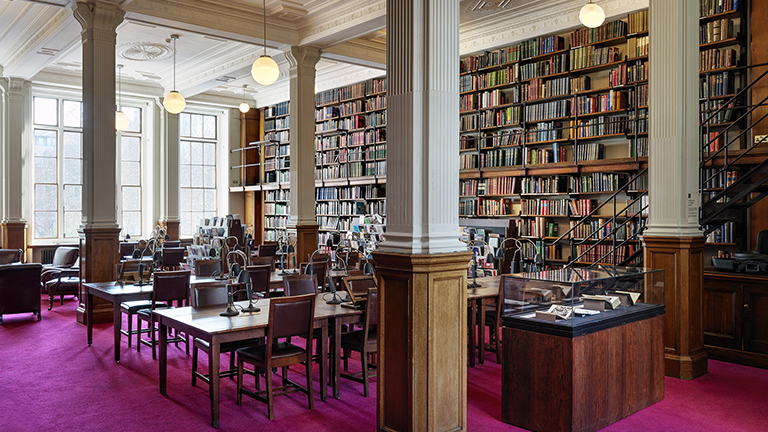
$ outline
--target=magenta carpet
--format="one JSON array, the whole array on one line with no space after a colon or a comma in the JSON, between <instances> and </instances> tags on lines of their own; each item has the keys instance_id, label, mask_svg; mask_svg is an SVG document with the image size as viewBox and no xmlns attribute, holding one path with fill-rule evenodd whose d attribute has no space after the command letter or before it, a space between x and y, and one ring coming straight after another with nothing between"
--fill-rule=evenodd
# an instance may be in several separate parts
<instances>
[{"instance_id":1,"label":"magenta carpet","mask_svg":"<svg viewBox=\"0 0 768 432\"><path fill-rule=\"evenodd\" d=\"M95 326L93 347L86 346L86 328L75 322L76 301L69 299L47 312L47 296L43 301L43 321L37 322L30 314L6 315L0 330L0 379L2 391L0 398L0 431L125 431L138 429L156 431L210 431L210 404L205 383L191 387L191 360L181 348L169 348L168 394L162 397L158 390L158 364L144 346L140 354L123 339L121 365L113 362L112 325ZM664 400L609 427L604 431L768 431L768 371L710 360L708 375L690 382L666 378L666 396ZM235 405L235 381L222 380L220 431L282 430L303 431L375 430L376 418L375 382L371 386L372 396L364 399L361 384L342 379L341 398L321 402L319 395L319 370L315 365L315 409L309 412L305 394L296 393L276 398L275 421L266 419L266 405L246 397L242 406ZM468 429L474 431L516 431L523 430L500 422L501 369L492 352L484 365L468 369ZM295 381L303 378L298 368L290 374ZM349 366L359 369L359 362L353 360ZM207 368L207 358L203 355L202 365Z\"/></svg>"}]
</instances>

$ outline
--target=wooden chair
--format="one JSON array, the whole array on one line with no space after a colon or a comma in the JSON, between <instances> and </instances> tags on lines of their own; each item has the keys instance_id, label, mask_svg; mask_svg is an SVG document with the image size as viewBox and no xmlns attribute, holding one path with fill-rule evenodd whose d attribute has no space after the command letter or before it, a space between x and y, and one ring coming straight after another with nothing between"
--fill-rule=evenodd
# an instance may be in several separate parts
<instances>
[{"instance_id":1,"label":"wooden chair","mask_svg":"<svg viewBox=\"0 0 768 432\"><path fill-rule=\"evenodd\" d=\"M275 261L274 257L263 257L253 256L249 258L249 265L253 266L266 265L270 265L271 271L275 271Z\"/></svg>"},{"instance_id":2,"label":"wooden chair","mask_svg":"<svg viewBox=\"0 0 768 432\"><path fill-rule=\"evenodd\" d=\"M120 260L126 259L126 257L130 258L132 255L138 244L138 242L119 242L119 256Z\"/></svg>"},{"instance_id":3,"label":"wooden chair","mask_svg":"<svg viewBox=\"0 0 768 432\"><path fill-rule=\"evenodd\" d=\"M310 275L300 274L298 275L287 275L283 276L283 286L286 297L309 294L317 294L317 275Z\"/></svg>"},{"instance_id":4,"label":"wooden chair","mask_svg":"<svg viewBox=\"0 0 768 432\"><path fill-rule=\"evenodd\" d=\"M487 346L485 349L496 353L497 363L501 364L500 334L501 318L506 311L505 304L505 287L510 285L514 282L510 275L501 275L499 283L499 291L495 305L487 305L486 310L485 325L489 328L490 338L489 343L495 346ZM480 343L485 343L484 336Z\"/></svg>"},{"instance_id":5,"label":"wooden chair","mask_svg":"<svg viewBox=\"0 0 768 432\"><path fill-rule=\"evenodd\" d=\"M182 247L181 245L181 241L179 240L167 240L163 242L163 247L166 248L177 248Z\"/></svg>"},{"instance_id":6,"label":"wooden chair","mask_svg":"<svg viewBox=\"0 0 768 432\"><path fill-rule=\"evenodd\" d=\"M323 292L325 283L328 266L328 261L313 261L312 264L314 273L317 277L316 279L319 284L318 289L319 292ZM300 274L306 274L309 263L300 263Z\"/></svg>"},{"instance_id":7,"label":"wooden chair","mask_svg":"<svg viewBox=\"0 0 768 432\"><path fill-rule=\"evenodd\" d=\"M184 261L185 248L177 247L179 248L162 248L162 261L161 268L169 270L176 270L180 268L180 264Z\"/></svg>"},{"instance_id":8,"label":"wooden chair","mask_svg":"<svg viewBox=\"0 0 768 432\"><path fill-rule=\"evenodd\" d=\"M349 294L353 302L359 303L366 298L369 288L377 288L376 281L373 276L367 275L361 276L349 276L342 279L345 289Z\"/></svg>"},{"instance_id":9,"label":"wooden chair","mask_svg":"<svg viewBox=\"0 0 768 432\"><path fill-rule=\"evenodd\" d=\"M142 333L147 333L151 330L150 328L139 330L140 326L137 318L136 329L133 329L134 315L144 309L151 308L152 304L152 300L134 300L120 303L121 313L127 315L127 329L120 329L121 334L127 336L128 340L128 347L132 347L132 336ZM141 260L130 259L125 260L118 264L117 270L117 280L133 284L133 278L126 278L130 274L137 272ZM144 263L145 269L144 274L150 274L153 265L150 262ZM156 306L158 308L164 308L168 305L163 302L159 302ZM138 340L140 336L137 336L137 342Z\"/></svg>"},{"instance_id":10,"label":"wooden chair","mask_svg":"<svg viewBox=\"0 0 768 432\"><path fill-rule=\"evenodd\" d=\"M152 357L156 360L156 346L158 342L156 336L155 319L152 310L164 308L160 302L165 302L167 307L172 307L172 302L175 300L180 307L189 296L190 282L190 271L172 271L170 272L155 272L153 275L153 289L150 309L138 310L137 315L139 318L138 327L139 337L137 346L137 350L140 351L141 343L152 347ZM142 321L147 321L150 328L151 340L145 340L141 338L142 328ZM186 339L178 336L178 335L168 340L168 343L176 343L181 342L185 343L187 355L189 352L189 345Z\"/></svg>"},{"instance_id":11,"label":"wooden chair","mask_svg":"<svg viewBox=\"0 0 768 432\"><path fill-rule=\"evenodd\" d=\"M220 305L224 308L228 301L227 290L225 286L216 286L218 287L198 288L192 289L192 303L197 307ZM227 342L220 345L220 353L231 353L229 370L220 371L220 378L229 377L234 378L237 373L237 369L235 365L235 356L234 352L238 349L261 343L261 338ZM198 350L201 350L210 356L210 346L208 342L202 339L194 338L192 360L193 364L192 373L192 386L196 386L198 378L209 385L209 397L211 397L210 378L209 374L198 372ZM254 371L246 370L243 372L254 375Z\"/></svg>"},{"instance_id":12,"label":"wooden chair","mask_svg":"<svg viewBox=\"0 0 768 432\"><path fill-rule=\"evenodd\" d=\"M49 302L48 311L52 309L54 303L54 299L57 294L60 298L60 302L63 306L64 295L71 295L77 298L79 294L80 277L79 276L79 268L74 267L67 269L60 269L57 278L50 280L45 283L49 298Z\"/></svg>"},{"instance_id":13,"label":"wooden chair","mask_svg":"<svg viewBox=\"0 0 768 432\"><path fill-rule=\"evenodd\" d=\"M196 277L208 277L220 273L220 261L216 259L198 259L194 261L194 269Z\"/></svg>"},{"instance_id":14,"label":"wooden chair","mask_svg":"<svg viewBox=\"0 0 768 432\"><path fill-rule=\"evenodd\" d=\"M345 353L344 362L344 370L348 372L348 363L349 351L359 352L361 357L362 371L358 373L345 373L341 374L342 377L363 383L364 391L364 397L369 397L369 356L378 352L377 351L378 296L376 288L369 288L367 292L367 298L364 317L364 324L362 329L343 333L341 337L341 346Z\"/></svg>"},{"instance_id":15,"label":"wooden chair","mask_svg":"<svg viewBox=\"0 0 768 432\"><path fill-rule=\"evenodd\" d=\"M252 265L245 268L249 272L252 288L253 294L258 294L262 297L270 297L270 292L271 268L269 265Z\"/></svg>"},{"instance_id":16,"label":"wooden chair","mask_svg":"<svg viewBox=\"0 0 768 432\"><path fill-rule=\"evenodd\" d=\"M313 409L313 396L311 350L311 338L303 339L306 345L302 347L286 342L279 342L278 339L302 335L311 334L313 330L316 294L277 298L270 300L266 345L257 345L237 350L237 405L241 405L243 393L268 404L268 419L274 419L273 399L275 390L280 395L296 391L302 391L308 395L309 410ZM261 391L257 374L256 393L243 388L244 363L254 364L254 370L266 370L266 391ZM287 379L288 366L305 362L306 370L306 389ZM271 370L278 367L282 368L282 386L273 389Z\"/></svg>"}]
</instances>

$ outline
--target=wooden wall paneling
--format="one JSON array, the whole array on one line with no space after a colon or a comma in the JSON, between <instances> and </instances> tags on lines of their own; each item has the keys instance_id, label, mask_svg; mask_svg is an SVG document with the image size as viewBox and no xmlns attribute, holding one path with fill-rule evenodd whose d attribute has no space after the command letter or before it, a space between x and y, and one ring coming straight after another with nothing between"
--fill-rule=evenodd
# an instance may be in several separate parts
<instances>
[{"instance_id":1,"label":"wooden wall paneling","mask_svg":"<svg viewBox=\"0 0 768 432\"><path fill-rule=\"evenodd\" d=\"M744 350L751 352L763 354L768 354L768 290L764 287L744 286L744 301Z\"/></svg>"},{"instance_id":2,"label":"wooden wall paneling","mask_svg":"<svg viewBox=\"0 0 768 432\"><path fill-rule=\"evenodd\" d=\"M20 249L23 251L27 251L26 238L27 223L23 222L5 222L0 224L0 248L7 249ZM22 257L22 262L32 261L25 258L25 253Z\"/></svg>"},{"instance_id":3,"label":"wooden wall paneling","mask_svg":"<svg viewBox=\"0 0 768 432\"><path fill-rule=\"evenodd\" d=\"M86 314L85 303L87 298L82 282L99 282L114 281L116 277L115 270L116 263L119 262L119 228L96 229L92 228L78 229L80 240L80 275L81 283L78 297L79 303L77 311L77 321L86 325ZM113 304L105 300L94 298L94 305L93 316L94 324L113 322Z\"/></svg>"},{"instance_id":4,"label":"wooden wall paneling","mask_svg":"<svg viewBox=\"0 0 768 432\"><path fill-rule=\"evenodd\" d=\"M704 281L703 297L704 323L703 327L704 333L704 344L709 345L714 345L737 349L741 349L741 331L742 325L741 320L742 294L741 285L730 283L726 280L719 281L706 277Z\"/></svg>"}]
</instances>

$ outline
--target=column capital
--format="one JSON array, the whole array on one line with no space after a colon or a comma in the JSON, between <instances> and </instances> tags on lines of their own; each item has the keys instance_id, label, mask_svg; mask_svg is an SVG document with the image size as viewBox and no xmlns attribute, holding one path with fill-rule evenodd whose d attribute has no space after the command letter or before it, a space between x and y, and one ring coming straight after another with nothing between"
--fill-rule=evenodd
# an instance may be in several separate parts
<instances>
[{"instance_id":1,"label":"column capital","mask_svg":"<svg viewBox=\"0 0 768 432\"><path fill-rule=\"evenodd\" d=\"M319 48L311 46L291 46L284 49L285 56L289 64L291 70L302 68L311 68L314 73L315 70L315 66L319 60L321 55Z\"/></svg>"},{"instance_id":2,"label":"column capital","mask_svg":"<svg viewBox=\"0 0 768 432\"><path fill-rule=\"evenodd\" d=\"M116 37L116 28L123 20L126 11L118 9L116 5L102 2L88 3L77 2L72 6L73 16L81 25L83 29L82 36L86 37L87 32L95 32L90 36L96 39L101 39L114 40Z\"/></svg>"},{"instance_id":3,"label":"column capital","mask_svg":"<svg viewBox=\"0 0 768 432\"><path fill-rule=\"evenodd\" d=\"M8 77L8 88L7 90L9 94L14 94L21 95L29 91L31 86L31 82L22 78Z\"/></svg>"}]
</instances>

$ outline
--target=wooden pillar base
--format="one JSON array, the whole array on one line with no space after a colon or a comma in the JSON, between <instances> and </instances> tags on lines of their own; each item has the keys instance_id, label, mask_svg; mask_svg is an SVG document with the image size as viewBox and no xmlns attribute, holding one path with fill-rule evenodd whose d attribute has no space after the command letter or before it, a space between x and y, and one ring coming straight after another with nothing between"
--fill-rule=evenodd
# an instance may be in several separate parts
<instances>
[{"instance_id":1,"label":"wooden pillar base","mask_svg":"<svg viewBox=\"0 0 768 432\"><path fill-rule=\"evenodd\" d=\"M2 222L0 225L0 248L5 249L20 249L26 253L26 236L27 222ZM22 257L22 262L27 262L23 255Z\"/></svg>"},{"instance_id":2,"label":"wooden pillar base","mask_svg":"<svg viewBox=\"0 0 768 432\"><path fill-rule=\"evenodd\" d=\"M707 373L707 358L703 342L703 249L706 237L663 237L643 236L644 256L644 267L665 270L665 305L666 309L664 338L665 348L665 372L667 376L685 379L694 379Z\"/></svg>"},{"instance_id":3,"label":"wooden pillar base","mask_svg":"<svg viewBox=\"0 0 768 432\"><path fill-rule=\"evenodd\" d=\"M78 231L80 235L80 276L81 282L79 298L80 303L77 310L77 321L82 324L86 324L86 314L85 303L87 297L83 289L82 282L98 282L115 281L115 267L119 260L118 253L120 228L80 228ZM108 323L113 322L113 303L94 297L93 324Z\"/></svg>"},{"instance_id":4,"label":"wooden pillar base","mask_svg":"<svg viewBox=\"0 0 768 432\"><path fill-rule=\"evenodd\" d=\"M425 255L410 255L374 252L379 291L379 330L377 416L378 431L466 431L467 293L466 286L467 265L472 256L468 252Z\"/></svg>"},{"instance_id":5,"label":"wooden pillar base","mask_svg":"<svg viewBox=\"0 0 768 432\"><path fill-rule=\"evenodd\" d=\"M296 262L297 266L302 262L308 262L309 257L318 247L318 233L319 225L299 225L294 228L296 229L297 243L295 248L296 252Z\"/></svg>"},{"instance_id":6,"label":"wooden pillar base","mask_svg":"<svg viewBox=\"0 0 768 432\"><path fill-rule=\"evenodd\" d=\"M170 240L174 241L179 240L180 221L159 221L158 224L165 229L169 237L169 241Z\"/></svg>"}]
</instances>

